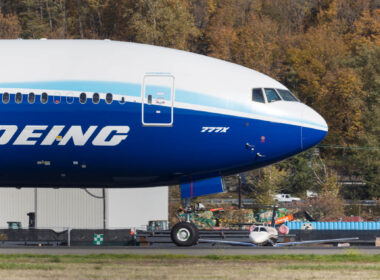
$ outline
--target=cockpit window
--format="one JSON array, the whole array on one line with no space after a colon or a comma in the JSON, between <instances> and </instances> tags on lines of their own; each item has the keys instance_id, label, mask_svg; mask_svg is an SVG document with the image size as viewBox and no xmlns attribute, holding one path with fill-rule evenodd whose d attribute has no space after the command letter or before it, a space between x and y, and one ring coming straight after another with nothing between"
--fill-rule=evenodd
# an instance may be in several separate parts
<instances>
[{"instance_id":1,"label":"cockpit window","mask_svg":"<svg viewBox=\"0 0 380 280\"><path fill-rule=\"evenodd\" d=\"M266 228L262 227L261 229L260 227L260 232L267 232Z\"/></svg>"},{"instance_id":2,"label":"cockpit window","mask_svg":"<svg viewBox=\"0 0 380 280\"><path fill-rule=\"evenodd\" d=\"M258 232L259 230L259 228L257 227L253 229L253 232Z\"/></svg>"},{"instance_id":3,"label":"cockpit window","mask_svg":"<svg viewBox=\"0 0 380 280\"><path fill-rule=\"evenodd\" d=\"M277 89L277 91L281 96L284 101L294 101L298 102L298 100L290 91L281 89Z\"/></svg>"},{"instance_id":4,"label":"cockpit window","mask_svg":"<svg viewBox=\"0 0 380 280\"><path fill-rule=\"evenodd\" d=\"M265 100L263 94L262 89L253 89L252 94L252 100L257 102L264 103L265 103Z\"/></svg>"},{"instance_id":5,"label":"cockpit window","mask_svg":"<svg viewBox=\"0 0 380 280\"><path fill-rule=\"evenodd\" d=\"M268 103L269 103L281 100L281 99L274 89L265 89L265 91Z\"/></svg>"}]
</instances>

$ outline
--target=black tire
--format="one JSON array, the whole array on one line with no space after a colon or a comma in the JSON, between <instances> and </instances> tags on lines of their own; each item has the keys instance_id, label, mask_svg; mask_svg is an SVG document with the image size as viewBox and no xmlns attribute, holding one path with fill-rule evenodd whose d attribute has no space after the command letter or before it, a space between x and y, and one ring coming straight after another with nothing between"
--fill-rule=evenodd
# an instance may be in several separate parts
<instances>
[{"instance_id":1,"label":"black tire","mask_svg":"<svg viewBox=\"0 0 380 280\"><path fill-rule=\"evenodd\" d=\"M183 222L179 222L181 223L178 223L172 228L171 233L171 238L174 243L178 246L192 246L196 244L197 244L199 237L198 229L196 227L193 223Z\"/></svg>"}]
</instances>

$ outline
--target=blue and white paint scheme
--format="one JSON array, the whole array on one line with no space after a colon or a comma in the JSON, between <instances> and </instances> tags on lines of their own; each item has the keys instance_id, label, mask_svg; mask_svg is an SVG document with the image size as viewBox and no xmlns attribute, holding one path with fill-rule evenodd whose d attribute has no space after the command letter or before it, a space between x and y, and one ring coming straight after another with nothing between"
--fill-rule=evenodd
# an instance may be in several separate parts
<instances>
[{"instance_id":1,"label":"blue and white paint scheme","mask_svg":"<svg viewBox=\"0 0 380 280\"><path fill-rule=\"evenodd\" d=\"M323 118L311 108L293 98L284 85L265 75L250 69L217 59L182 51L148 45L110 41L80 40L1 40L0 45L0 156L0 186L31 187L106 187L114 188L143 187L183 183L228 175L268 165L301 152L319 143L326 135L328 128ZM260 95L263 100L253 100L253 88ZM277 101L269 102L274 95Z\"/></svg>"}]
</instances>

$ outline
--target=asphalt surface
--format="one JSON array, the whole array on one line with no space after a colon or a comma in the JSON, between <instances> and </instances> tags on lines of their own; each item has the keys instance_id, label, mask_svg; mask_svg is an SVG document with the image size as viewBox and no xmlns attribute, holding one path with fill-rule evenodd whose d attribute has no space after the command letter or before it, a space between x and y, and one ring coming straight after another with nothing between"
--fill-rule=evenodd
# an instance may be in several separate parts
<instances>
[{"instance_id":1,"label":"asphalt surface","mask_svg":"<svg viewBox=\"0 0 380 280\"><path fill-rule=\"evenodd\" d=\"M364 246L347 248L327 247L314 247L316 246L302 247L279 248L267 247L253 248L225 246L217 246L209 248L196 247L184 248L168 246L168 247L153 248L149 247L0 247L0 254L31 254L36 255L40 254L55 255L79 255L102 254L128 254L151 255L160 255L164 254L183 255L197 256L212 255L247 255L290 254L308 254L325 255L346 254L350 250L355 250L356 253L373 255L380 254L380 247L369 246L364 248Z\"/></svg>"}]
</instances>

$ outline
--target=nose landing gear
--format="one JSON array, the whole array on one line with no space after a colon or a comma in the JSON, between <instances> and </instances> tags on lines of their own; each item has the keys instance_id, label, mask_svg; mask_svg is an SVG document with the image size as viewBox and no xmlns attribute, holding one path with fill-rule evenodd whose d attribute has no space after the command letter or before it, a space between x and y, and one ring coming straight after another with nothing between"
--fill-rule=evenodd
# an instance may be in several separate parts
<instances>
[{"instance_id":1,"label":"nose landing gear","mask_svg":"<svg viewBox=\"0 0 380 280\"><path fill-rule=\"evenodd\" d=\"M178 222L180 223L175 224L171 231L171 238L174 243L178 246L192 246L197 244L199 239L199 233L197 228L190 220L190 215L192 211L191 207L190 206L191 198L186 198L188 199L183 199L184 209L186 216L186 221Z\"/></svg>"}]
</instances>

